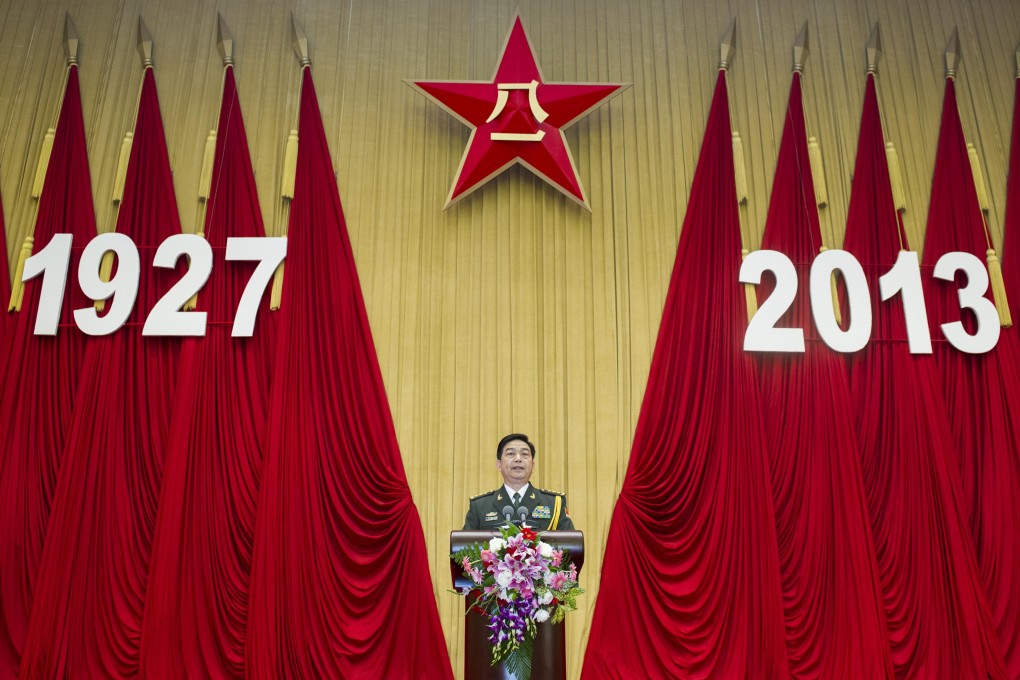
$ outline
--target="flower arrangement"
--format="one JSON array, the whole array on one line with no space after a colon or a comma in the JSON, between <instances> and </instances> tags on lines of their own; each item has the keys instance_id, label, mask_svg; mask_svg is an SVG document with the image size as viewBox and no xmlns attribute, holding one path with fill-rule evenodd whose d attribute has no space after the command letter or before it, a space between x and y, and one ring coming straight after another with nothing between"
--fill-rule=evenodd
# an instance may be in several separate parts
<instances>
[{"instance_id":1,"label":"flower arrangement","mask_svg":"<svg viewBox=\"0 0 1020 680\"><path fill-rule=\"evenodd\" d=\"M540 540L533 529L511 525L500 530L502 536L492 538L487 545L477 544L467 547L451 556L463 569L465 575L474 583L474 587L464 589L460 594L472 599L472 610L488 616L493 665L505 660L507 669L520 680L528 680L531 674L532 646L537 630L537 624L548 621L554 624L560 623L568 612L576 610L576 597L584 592L578 585L576 567L565 553Z\"/></svg>"}]
</instances>

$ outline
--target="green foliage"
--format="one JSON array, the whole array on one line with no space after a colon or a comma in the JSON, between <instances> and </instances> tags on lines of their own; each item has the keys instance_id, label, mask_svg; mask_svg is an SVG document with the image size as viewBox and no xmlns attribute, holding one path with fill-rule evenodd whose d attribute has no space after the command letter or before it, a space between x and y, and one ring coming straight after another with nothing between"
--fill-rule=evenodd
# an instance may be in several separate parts
<instances>
[{"instance_id":1,"label":"green foliage","mask_svg":"<svg viewBox=\"0 0 1020 680\"><path fill-rule=\"evenodd\" d=\"M514 648L506 655L505 662L507 670L515 676L519 680L530 680L532 668L533 646L533 636L528 636L519 645ZM497 663L499 659L493 659L493 666Z\"/></svg>"},{"instance_id":2,"label":"green foliage","mask_svg":"<svg viewBox=\"0 0 1020 680\"><path fill-rule=\"evenodd\" d=\"M555 596L558 601L558 605L549 620L553 624L557 624L563 621L567 613L577 609L577 604L576 600L577 596L586 592L581 588L572 582L565 589L558 591L553 591Z\"/></svg>"}]
</instances>

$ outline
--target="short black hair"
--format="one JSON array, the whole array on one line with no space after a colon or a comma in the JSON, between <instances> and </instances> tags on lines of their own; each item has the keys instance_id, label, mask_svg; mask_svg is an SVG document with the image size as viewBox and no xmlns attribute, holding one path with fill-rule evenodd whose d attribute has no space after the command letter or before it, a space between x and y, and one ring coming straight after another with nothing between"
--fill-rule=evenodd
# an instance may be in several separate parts
<instances>
[{"instance_id":1,"label":"short black hair","mask_svg":"<svg viewBox=\"0 0 1020 680\"><path fill-rule=\"evenodd\" d=\"M528 446L532 454L532 458L536 458L536 450L535 445L531 442L526 434L518 433L512 433L503 437L499 442L497 446L497 460L501 460L502 454L502 450L507 443L516 440L524 441Z\"/></svg>"}]
</instances>

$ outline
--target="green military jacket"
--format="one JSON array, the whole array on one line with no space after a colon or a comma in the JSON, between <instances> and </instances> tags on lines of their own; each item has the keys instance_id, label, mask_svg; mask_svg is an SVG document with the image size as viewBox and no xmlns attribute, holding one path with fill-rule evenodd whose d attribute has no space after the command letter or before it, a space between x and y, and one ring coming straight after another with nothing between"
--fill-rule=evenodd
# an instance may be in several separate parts
<instances>
[{"instance_id":1,"label":"green military jacket","mask_svg":"<svg viewBox=\"0 0 1020 680\"><path fill-rule=\"evenodd\" d=\"M570 517L567 513L567 502L563 493L536 488L532 483L519 506L527 508L527 525L538 530L574 530L574 526ZM471 498L463 530L495 530L507 523L502 509L512 504L505 487L501 486L496 490Z\"/></svg>"}]
</instances>

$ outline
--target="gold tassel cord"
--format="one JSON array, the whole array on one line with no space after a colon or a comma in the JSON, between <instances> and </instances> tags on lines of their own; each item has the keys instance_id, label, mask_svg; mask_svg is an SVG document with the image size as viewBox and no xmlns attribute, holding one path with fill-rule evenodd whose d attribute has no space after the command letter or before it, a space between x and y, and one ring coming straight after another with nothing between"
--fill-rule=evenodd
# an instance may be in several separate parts
<instances>
[{"instance_id":1,"label":"gold tassel cord","mask_svg":"<svg viewBox=\"0 0 1020 680\"><path fill-rule=\"evenodd\" d=\"M1000 261L994 248L988 226L986 213L982 212L982 219L987 243L986 260L994 303L999 316L1000 325L1007 329L1013 325Z\"/></svg>"},{"instance_id":2,"label":"gold tassel cord","mask_svg":"<svg viewBox=\"0 0 1020 680\"><path fill-rule=\"evenodd\" d=\"M903 220L903 215L906 211L906 202L898 155L892 142L886 142L887 167L890 181L890 187L897 217L897 237L901 251L906 250L905 236Z\"/></svg>"},{"instance_id":3,"label":"gold tassel cord","mask_svg":"<svg viewBox=\"0 0 1020 680\"><path fill-rule=\"evenodd\" d=\"M812 136L808 138L808 152L817 206L824 209L828 204L827 187L824 168L820 146L816 137Z\"/></svg>"},{"instance_id":4,"label":"gold tassel cord","mask_svg":"<svg viewBox=\"0 0 1020 680\"><path fill-rule=\"evenodd\" d=\"M987 245L986 260L994 303L999 316L1000 325L1005 328L1012 327L1012 320L1000 261L997 255L988 223L989 206L987 190L985 184L981 163L976 148L972 143L967 143L967 150L972 172L972 177L982 218L982 225Z\"/></svg>"},{"instance_id":5,"label":"gold tassel cord","mask_svg":"<svg viewBox=\"0 0 1020 680\"><path fill-rule=\"evenodd\" d=\"M839 301L837 280L835 271L833 272L830 277L831 302L835 321L836 321L837 325L842 325L843 321L840 302ZM819 253L823 253L827 251L827 247L823 245L819 249Z\"/></svg>"},{"instance_id":6,"label":"gold tassel cord","mask_svg":"<svg viewBox=\"0 0 1020 680\"><path fill-rule=\"evenodd\" d=\"M198 293L197 293L189 299L182 307L182 311L193 311L197 309ZM205 236L204 232L199 232L196 234L204 240ZM190 267L190 257L189 259L189 269Z\"/></svg>"},{"instance_id":7,"label":"gold tassel cord","mask_svg":"<svg viewBox=\"0 0 1020 680\"><path fill-rule=\"evenodd\" d=\"M837 325L842 325L843 321L838 292L837 276L834 272L830 278L831 298L834 317Z\"/></svg>"},{"instance_id":8,"label":"gold tassel cord","mask_svg":"<svg viewBox=\"0 0 1020 680\"><path fill-rule=\"evenodd\" d=\"M50 127L47 131L43 139L38 163L31 193L31 197L35 199L39 199L41 195L43 188L51 155L55 137L55 128Z\"/></svg>"},{"instance_id":9,"label":"gold tassel cord","mask_svg":"<svg viewBox=\"0 0 1020 680\"><path fill-rule=\"evenodd\" d=\"M986 251L986 257L991 285L996 308L998 312L1001 326L1005 328L1010 328L1013 324L1009 306L1000 262L994 249L990 248Z\"/></svg>"},{"instance_id":10,"label":"gold tassel cord","mask_svg":"<svg viewBox=\"0 0 1020 680\"><path fill-rule=\"evenodd\" d=\"M748 323L752 320L758 310L756 294L756 287L754 284L746 283L744 284L745 298L747 309ZM742 262L749 255L749 251L746 248L741 250L742 256Z\"/></svg>"},{"instance_id":11,"label":"gold tassel cord","mask_svg":"<svg viewBox=\"0 0 1020 680\"><path fill-rule=\"evenodd\" d=\"M115 259L115 255L113 251L108 251L104 253L100 266L99 276L102 281L107 282L111 280L113 266ZM106 300L95 300L94 307L97 311L102 312L105 308L105 304Z\"/></svg>"},{"instance_id":12,"label":"gold tassel cord","mask_svg":"<svg viewBox=\"0 0 1020 680\"><path fill-rule=\"evenodd\" d=\"M133 132L127 132L122 142L113 186L112 199L113 203L118 204L122 201L125 187L126 176L133 140Z\"/></svg>"},{"instance_id":13,"label":"gold tassel cord","mask_svg":"<svg viewBox=\"0 0 1020 680\"><path fill-rule=\"evenodd\" d=\"M292 199L294 195L296 175L297 156L298 146L298 134L297 130L291 130L288 136L285 152L283 171L281 186L281 196L286 199Z\"/></svg>"},{"instance_id":14,"label":"gold tassel cord","mask_svg":"<svg viewBox=\"0 0 1020 680\"><path fill-rule=\"evenodd\" d=\"M899 161L897 152L892 142L886 142L886 149L887 161L894 206L897 211L906 211L906 201Z\"/></svg>"},{"instance_id":15,"label":"gold tassel cord","mask_svg":"<svg viewBox=\"0 0 1020 680\"><path fill-rule=\"evenodd\" d=\"M979 206L982 211L987 214L989 211L989 202L981 165L975 146L971 143L967 143L967 150Z\"/></svg>"},{"instance_id":16,"label":"gold tassel cord","mask_svg":"<svg viewBox=\"0 0 1020 680\"><path fill-rule=\"evenodd\" d=\"M211 192L211 187L213 164L216 146L217 130L210 130L206 142L203 157L199 182L199 200L208 200Z\"/></svg>"},{"instance_id":17,"label":"gold tassel cord","mask_svg":"<svg viewBox=\"0 0 1020 680\"><path fill-rule=\"evenodd\" d=\"M18 260L16 265L9 304L8 311L20 311L23 302L24 292L24 284L22 281L24 271L25 263L32 254L34 241L34 237L30 235L26 237L20 250Z\"/></svg>"},{"instance_id":18,"label":"gold tassel cord","mask_svg":"<svg viewBox=\"0 0 1020 680\"><path fill-rule=\"evenodd\" d=\"M283 175L281 185L281 197L284 204L281 217L281 234L285 234L289 218L290 202L294 196L298 147L298 130L291 130L287 140L284 159ZM270 300L270 311L279 311L282 301L284 269L284 263L280 263L274 274Z\"/></svg>"},{"instance_id":19,"label":"gold tassel cord","mask_svg":"<svg viewBox=\"0 0 1020 680\"><path fill-rule=\"evenodd\" d=\"M734 131L732 134L732 143L734 164L735 180L738 204L742 205L746 204L748 197L748 193L745 161L742 142L739 132Z\"/></svg>"},{"instance_id":20,"label":"gold tassel cord","mask_svg":"<svg viewBox=\"0 0 1020 680\"><path fill-rule=\"evenodd\" d=\"M270 307L270 311L278 311L281 307L283 287L284 267L284 263L281 263L275 271L271 290Z\"/></svg>"}]
</instances>

